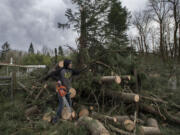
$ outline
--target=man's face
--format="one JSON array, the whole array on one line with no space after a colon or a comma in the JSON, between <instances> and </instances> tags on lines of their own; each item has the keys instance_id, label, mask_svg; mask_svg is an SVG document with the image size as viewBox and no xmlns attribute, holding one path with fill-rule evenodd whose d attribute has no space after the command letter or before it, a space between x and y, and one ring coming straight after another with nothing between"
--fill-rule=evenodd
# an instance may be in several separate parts
<instances>
[{"instance_id":1,"label":"man's face","mask_svg":"<svg viewBox=\"0 0 180 135\"><path fill-rule=\"evenodd\" d=\"M72 63L70 63L68 67L70 70L72 67Z\"/></svg>"}]
</instances>

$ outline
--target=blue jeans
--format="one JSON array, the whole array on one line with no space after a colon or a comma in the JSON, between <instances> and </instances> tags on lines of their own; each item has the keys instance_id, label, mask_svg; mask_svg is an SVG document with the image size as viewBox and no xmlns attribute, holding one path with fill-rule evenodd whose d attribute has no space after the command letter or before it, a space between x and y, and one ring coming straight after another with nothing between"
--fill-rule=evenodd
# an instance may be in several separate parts
<instances>
[{"instance_id":1,"label":"blue jeans","mask_svg":"<svg viewBox=\"0 0 180 135\"><path fill-rule=\"evenodd\" d=\"M62 110L64 106L63 100L61 96L60 97L59 92L58 94L57 92L58 96L59 103L57 111L56 116L53 120L53 121L55 124L60 116L61 116ZM67 100L70 106L71 108L72 106L72 102L70 97L70 93L68 92L65 97L66 97Z\"/></svg>"}]
</instances>

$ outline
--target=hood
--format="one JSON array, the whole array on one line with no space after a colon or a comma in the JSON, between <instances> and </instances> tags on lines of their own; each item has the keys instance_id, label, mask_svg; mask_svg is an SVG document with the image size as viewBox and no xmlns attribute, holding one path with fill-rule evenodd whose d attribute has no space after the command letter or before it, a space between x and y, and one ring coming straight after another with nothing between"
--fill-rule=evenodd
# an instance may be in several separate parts
<instances>
[{"instance_id":1,"label":"hood","mask_svg":"<svg viewBox=\"0 0 180 135\"><path fill-rule=\"evenodd\" d=\"M64 61L64 68L67 69L68 69L69 64L73 61L66 59Z\"/></svg>"}]
</instances>

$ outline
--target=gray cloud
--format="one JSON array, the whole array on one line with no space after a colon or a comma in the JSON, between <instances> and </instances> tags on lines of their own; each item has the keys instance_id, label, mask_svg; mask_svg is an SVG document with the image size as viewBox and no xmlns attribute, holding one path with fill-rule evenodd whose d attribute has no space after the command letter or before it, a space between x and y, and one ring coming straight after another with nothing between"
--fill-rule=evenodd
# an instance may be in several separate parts
<instances>
[{"instance_id":1,"label":"gray cloud","mask_svg":"<svg viewBox=\"0 0 180 135\"><path fill-rule=\"evenodd\" d=\"M70 30L66 30L64 31L57 28L57 22L65 22L66 20L65 16L64 15L65 9L68 8L67 2L65 3L64 1L58 0L15 0L17 1L9 0L2 0L0 4L0 9L4 12L0 12L0 31L1 29L0 36L0 42L1 46L4 42L8 41L11 45L11 47L15 49L26 50L28 49L30 42L33 42L36 49L40 50L41 49L43 45L47 46L51 48L57 47L59 45L63 45L67 43L73 46L75 46L75 44L74 40L76 36L76 33Z\"/></svg>"},{"instance_id":2,"label":"gray cloud","mask_svg":"<svg viewBox=\"0 0 180 135\"><path fill-rule=\"evenodd\" d=\"M30 42L33 42L35 49L41 50L43 45L53 48L57 47L60 45L69 44L74 47L76 47L75 42L76 36L77 38L77 33L71 30L61 30L57 28L57 22L66 22L67 20L64 15L66 8L74 8L72 4L71 5L71 0L1 0L0 5L1 12L0 13L0 45L7 41L10 43L12 48L22 50L28 50ZM143 6L145 0L122 0L122 4L126 6L132 11L140 6L140 2Z\"/></svg>"}]
</instances>

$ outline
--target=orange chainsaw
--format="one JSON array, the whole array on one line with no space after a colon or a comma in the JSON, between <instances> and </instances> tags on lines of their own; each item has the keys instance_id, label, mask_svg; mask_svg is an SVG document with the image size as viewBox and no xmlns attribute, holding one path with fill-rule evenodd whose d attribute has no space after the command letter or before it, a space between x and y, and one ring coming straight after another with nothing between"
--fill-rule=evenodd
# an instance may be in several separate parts
<instances>
[{"instance_id":1,"label":"orange chainsaw","mask_svg":"<svg viewBox=\"0 0 180 135\"><path fill-rule=\"evenodd\" d=\"M56 85L56 90L62 98L63 100L63 102L67 107L70 113L72 113L71 107L70 106L65 96L66 96L67 92L66 87L61 84L61 81L58 81Z\"/></svg>"}]
</instances>

